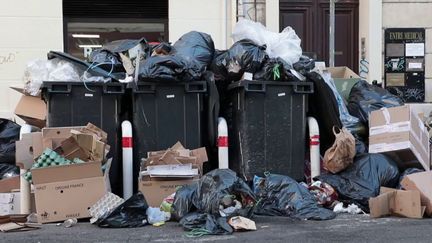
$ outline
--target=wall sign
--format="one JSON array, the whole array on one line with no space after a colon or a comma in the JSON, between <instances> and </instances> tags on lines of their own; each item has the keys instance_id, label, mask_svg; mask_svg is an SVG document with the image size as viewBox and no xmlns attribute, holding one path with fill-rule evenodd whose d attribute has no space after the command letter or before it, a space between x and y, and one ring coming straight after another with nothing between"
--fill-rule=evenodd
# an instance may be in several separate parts
<instances>
[{"instance_id":1,"label":"wall sign","mask_svg":"<svg viewBox=\"0 0 432 243\"><path fill-rule=\"evenodd\" d=\"M385 52L384 65L385 77L384 75L386 89L403 99L406 102L424 102L425 96L425 28L390 28L385 30Z\"/></svg>"}]
</instances>

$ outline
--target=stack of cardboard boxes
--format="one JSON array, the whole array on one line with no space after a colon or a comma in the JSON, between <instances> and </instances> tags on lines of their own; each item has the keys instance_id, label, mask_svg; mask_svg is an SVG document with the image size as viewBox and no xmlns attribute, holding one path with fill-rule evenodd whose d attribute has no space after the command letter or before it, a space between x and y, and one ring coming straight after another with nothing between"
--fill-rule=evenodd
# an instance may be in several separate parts
<instances>
[{"instance_id":1,"label":"stack of cardboard boxes","mask_svg":"<svg viewBox=\"0 0 432 243\"><path fill-rule=\"evenodd\" d=\"M109 165L109 160L106 164L105 175L102 170L102 166L105 162L109 147L106 143L107 134L92 124L89 124L85 127L44 128L39 132L24 134L21 140L16 142L16 159L17 163L21 168L30 169L34 186L36 210L39 218L39 222L43 223L61 221L70 218L87 218L90 216L88 210L96 202L109 190L109 181L108 177ZM32 168L33 163L42 153L45 148L52 149L59 154L67 159L72 160L76 158L85 162L81 163L58 166L50 166L42 168Z\"/></svg>"},{"instance_id":2,"label":"stack of cardboard boxes","mask_svg":"<svg viewBox=\"0 0 432 243\"><path fill-rule=\"evenodd\" d=\"M424 116L429 114L432 110L432 105L420 104L412 104L408 105L390 108L385 108L375 111L370 114L369 127L369 153L384 153L391 157L398 163L398 167L402 170L408 168L417 167L426 171L405 176L402 180L401 184L405 190L399 190L387 188L381 188L380 195L369 200L369 205L372 217L380 217L390 215L394 215L412 218L422 218L425 214L432 217L432 191L429 186L432 184L432 176L430 156L430 138L429 133L424 123Z\"/></svg>"}]
</instances>

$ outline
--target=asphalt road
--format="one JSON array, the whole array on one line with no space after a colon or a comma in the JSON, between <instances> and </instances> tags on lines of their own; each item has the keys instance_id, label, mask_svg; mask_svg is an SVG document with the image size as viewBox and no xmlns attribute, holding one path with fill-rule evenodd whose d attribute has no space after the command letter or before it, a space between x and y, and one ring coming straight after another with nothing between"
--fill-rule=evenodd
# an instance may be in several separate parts
<instances>
[{"instance_id":1,"label":"asphalt road","mask_svg":"<svg viewBox=\"0 0 432 243\"><path fill-rule=\"evenodd\" d=\"M148 226L140 228L122 229L103 229L87 223L81 223L71 228L65 228L51 224L43 225L42 229L28 232L8 233L1 233L0 242L100 242L218 242L248 242L252 243L263 242L386 242L432 242L432 219L417 220L402 218L390 218L372 219L366 215L340 215L336 219L328 221L294 221L288 218L276 217L263 217L255 218L258 230L251 232L237 232L231 235L215 236L207 236L199 238L189 238L184 235L184 231L178 223L170 222L164 226L158 227Z\"/></svg>"}]
</instances>

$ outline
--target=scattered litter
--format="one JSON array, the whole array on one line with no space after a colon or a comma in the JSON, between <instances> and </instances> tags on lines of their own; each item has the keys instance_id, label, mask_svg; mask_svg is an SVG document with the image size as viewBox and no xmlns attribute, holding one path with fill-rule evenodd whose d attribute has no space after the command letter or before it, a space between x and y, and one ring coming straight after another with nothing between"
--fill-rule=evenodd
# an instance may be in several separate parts
<instances>
[{"instance_id":1,"label":"scattered litter","mask_svg":"<svg viewBox=\"0 0 432 243\"><path fill-rule=\"evenodd\" d=\"M92 217L89 222L93 224L100 218L107 214L111 213L111 212L121 204L124 203L125 200L116 195L112 193L108 192L99 200L92 206L90 207L89 212Z\"/></svg>"},{"instance_id":2,"label":"scattered litter","mask_svg":"<svg viewBox=\"0 0 432 243\"><path fill-rule=\"evenodd\" d=\"M256 225L254 221L244 217L238 216L237 216L229 219L228 223L233 227L233 229L237 231L242 230L250 230L254 231L257 230Z\"/></svg>"},{"instance_id":3,"label":"scattered litter","mask_svg":"<svg viewBox=\"0 0 432 243\"><path fill-rule=\"evenodd\" d=\"M346 207L345 208L342 202L340 202L336 204L333 209L333 212L338 213L345 213L354 214L358 214L362 213L365 214L365 212L359 208L356 204L350 204Z\"/></svg>"},{"instance_id":4,"label":"scattered litter","mask_svg":"<svg viewBox=\"0 0 432 243\"><path fill-rule=\"evenodd\" d=\"M75 218L72 218L65 220L62 225L66 228L69 228L77 224L78 220Z\"/></svg>"},{"instance_id":5,"label":"scattered litter","mask_svg":"<svg viewBox=\"0 0 432 243\"><path fill-rule=\"evenodd\" d=\"M160 210L160 208L150 207L146 210L148 223L153 225L166 222L167 221L169 221L171 216L169 212L168 213Z\"/></svg>"}]
</instances>

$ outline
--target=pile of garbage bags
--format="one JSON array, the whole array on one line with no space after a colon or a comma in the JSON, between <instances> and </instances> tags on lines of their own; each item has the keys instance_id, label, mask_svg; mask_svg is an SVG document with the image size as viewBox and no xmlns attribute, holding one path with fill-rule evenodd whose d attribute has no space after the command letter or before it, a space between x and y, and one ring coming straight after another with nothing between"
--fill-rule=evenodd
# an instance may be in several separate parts
<instances>
[{"instance_id":1,"label":"pile of garbage bags","mask_svg":"<svg viewBox=\"0 0 432 243\"><path fill-rule=\"evenodd\" d=\"M172 208L172 218L179 221L185 230L193 231L206 232L206 234L231 234L234 230L228 222L231 218L239 216L246 218L252 218L256 215L281 216L304 220L308 219L319 220L327 220L335 217L335 213L323 207L316 200L313 194L304 186L287 176L271 174L263 178L256 177L253 184L253 190L240 178L236 176L236 173L228 169L218 169L210 172L205 175L196 183L181 188L176 192Z\"/></svg>"}]
</instances>

